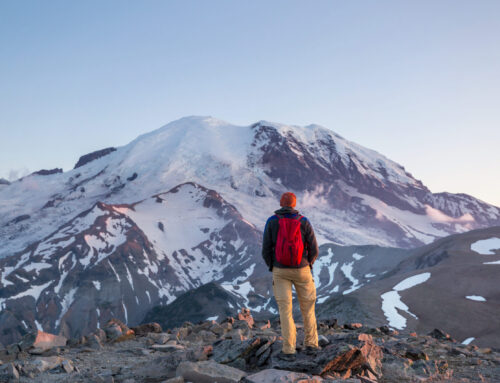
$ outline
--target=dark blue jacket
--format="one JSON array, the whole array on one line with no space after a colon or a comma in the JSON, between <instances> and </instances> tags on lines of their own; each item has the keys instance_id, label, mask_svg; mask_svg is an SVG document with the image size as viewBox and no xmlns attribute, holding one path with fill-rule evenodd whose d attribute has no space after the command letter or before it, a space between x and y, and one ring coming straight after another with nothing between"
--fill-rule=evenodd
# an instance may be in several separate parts
<instances>
[{"instance_id":1,"label":"dark blue jacket","mask_svg":"<svg viewBox=\"0 0 500 383\"><path fill-rule=\"evenodd\" d=\"M262 254L264 260L271 271L273 267L284 268L300 268L310 266L311 268L318 255L318 247L312 226L306 217L302 217L300 229L304 246L304 251L301 263L297 266L289 266L283 265L276 261L275 248L279 227L279 221L277 215L287 218L295 218L300 213L296 210L289 207L284 207L274 212L277 214L272 216L267 220L264 232Z\"/></svg>"}]
</instances>

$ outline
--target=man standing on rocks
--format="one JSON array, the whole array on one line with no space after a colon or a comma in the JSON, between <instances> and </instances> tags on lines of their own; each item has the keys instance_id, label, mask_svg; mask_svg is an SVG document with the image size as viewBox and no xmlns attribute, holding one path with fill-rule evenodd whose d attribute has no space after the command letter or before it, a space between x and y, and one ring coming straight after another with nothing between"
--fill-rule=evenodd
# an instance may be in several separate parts
<instances>
[{"instance_id":1,"label":"man standing on rocks","mask_svg":"<svg viewBox=\"0 0 500 383\"><path fill-rule=\"evenodd\" d=\"M308 219L300 215L298 211L294 209L296 205L296 196L290 192L286 192L281 197L280 201L281 209L277 210L274 215L267 220L264 232L262 255L269 269L273 274L273 290L279 309L283 346L282 351L279 355L283 360L294 361L296 354L296 329L292 314L292 284L295 288L304 323L305 338L304 342L306 353L313 353L319 349L315 310L316 290L311 270L312 266L318 255L318 247L313 229Z\"/></svg>"}]
</instances>

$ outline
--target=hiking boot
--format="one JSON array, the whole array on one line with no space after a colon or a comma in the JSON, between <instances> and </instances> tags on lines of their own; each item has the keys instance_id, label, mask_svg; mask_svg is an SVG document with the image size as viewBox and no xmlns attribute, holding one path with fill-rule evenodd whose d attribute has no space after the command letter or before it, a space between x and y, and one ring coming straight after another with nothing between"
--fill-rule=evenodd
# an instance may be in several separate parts
<instances>
[{"instance_id":1,"label":"hiking boot","mask_svg":"<svg viewBox=\"0 0 500 383\"><path fill-rule=\"evenodd\" d=\"M310 346L306 346L304 352L308 355L316 355L321 349L321 347L317 346L319 347Z\"/></svg>"},{"instance_id":2,"label":"hiking boot","mask_svg":"<svg viewBox=\"0 0 500 383\"><path fill-rule=\"evenodd\" d=\"M277 355L278 357L278 358L282 360L291 362L296 360L296 353L290 354L283 353L282 351Z\"/></svg>"}]
</instances>

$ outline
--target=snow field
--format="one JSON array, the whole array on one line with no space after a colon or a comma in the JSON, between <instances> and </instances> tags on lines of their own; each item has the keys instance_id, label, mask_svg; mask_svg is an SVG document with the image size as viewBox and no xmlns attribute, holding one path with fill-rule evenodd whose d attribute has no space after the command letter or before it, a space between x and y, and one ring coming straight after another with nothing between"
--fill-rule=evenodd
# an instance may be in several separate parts
<instances>
[{"instance_id":1,"label":"snow field","mask_svg":"<svg viewBox=\"0 0 500 383\"><path fill-rule=\"evenodd\" d=\"M492 238L481 240L475 241L475 242L471 244L471 250L472 250L482 255L495 255L494 250L500 249L500 238L496 237L492 237Z\"/></svg>"},{"instance_id":2,"label":"snow field","mask_svg":"<svg viewBox=\"0 0 500 383\"><path fill-rule=\"evenodd\" d=\"M389 326L401 330L405 328L407 319L402 315L398 312L398 309L418 320L417 316L409 311L409 307L401 301L401 298L398 292L405 290L427 281L430 277L432 273L426 272L427 273L418 274L407 278L395 285L392 290L381 295L382 301L382 310L388 322Z\"/></svg>"},{"instance_id":3,"label":"snow field","mask_svg":"<svg viewBox=\"0 0 500 383\"><path fill-rule=\"evenodd\" d=\"M474 337L470 337L466 339L462 342L463 345L467 345L471 343L475 338Z\"/></svg>"},{"instance_id":4,"label":"snow field","mask_svg":"<svg viewBox=\"0 0 500 383\"><path fill-rule=\"evenodd\" d=\"M484 297L475 295L469 295L471 296L466 296L466 299L482 302L484 302L487 300Z\"/></svg>"},{"instance_id":5,"label":"snow field","mask_svg":"<svg viewBox=\"0 0 500 383\"><path fill-rule=\"evenodd\" d=\"M352 285L350 289L344 291L343 294L344 295L348 294L358 289L363 286L363 284L359 284L359 280L353 277L352 273L354 261L349 263L341 265L341 269L345 276L351 281Z\"/></svg>"}]
</instances>

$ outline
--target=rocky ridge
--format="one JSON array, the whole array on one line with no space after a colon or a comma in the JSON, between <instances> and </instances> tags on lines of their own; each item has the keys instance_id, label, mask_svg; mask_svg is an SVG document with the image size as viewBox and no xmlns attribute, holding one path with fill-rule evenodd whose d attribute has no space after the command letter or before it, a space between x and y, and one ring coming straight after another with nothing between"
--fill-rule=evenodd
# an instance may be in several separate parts
<instances>
[{"instance_id":1,"label":"rocky ridge","mask_svg":"<svg viewBox=\"0 0 500 383\"><path fill-rule=\"evenodd\" d=\"M0 350L0 382L118 382L123 383L146 382L180 383L187 382L276 383L280 382L303 383L322 382L326 383L425 382L498 382L500 378L500 350L460 344L438 328L426 335L413 333L403 334L386 327L370 328L358 323L338 324L336 319L318 321L321 350L311 355L300 348L304 336L302 326L298 323L298 343L297 358L295 362L283 361L278 357L281 347L279 322L262 322L254 320L248 309L243 309L234 317L228 317L220 322L206 321L195 324L187 322L181 326L164 331L158 323L148 323L132 328L115 319L110 320L106 326L78 339L70 339L41 332L25 336L22 341Z\"/></svg>"},{"instance_id":2,"label":"rocky ridge","mask_svg":"<svg viewBox=\"0 0 500 383\"><path fill-rule=\"evenodd\" d=\"M157 305L163 305L173 301L180 294L214 280L231 284L240 279L244 279L253 272L260 273L266 269L263 263L257 264L259 232L215 192L191 183L187 183L133 204L110 205L101 203L82 213L44 239L17 255L0 260L0 341L6 343L15 342L27 332L38 329L70 337L77 337L103 326L109 319L116 317L130 325L140 324L148 310ZM182 214L189 224L181 224L175 219ZM261 298L262 303L269 302L269 298Z\"/></svg>"},{"instance_id":3,"label":"rocky ridge","mask_svg":"<svg viewBox=\"0 0 500 383\"><path fill-rule=\"evenodd\" d=\"M90 162L100 158L109 154L117 150L113 147L109 147L107 148L106 148L89 153L80 157L76 164L75 163L74 169L76 169Z\"/></svg>"}]
</instances>

